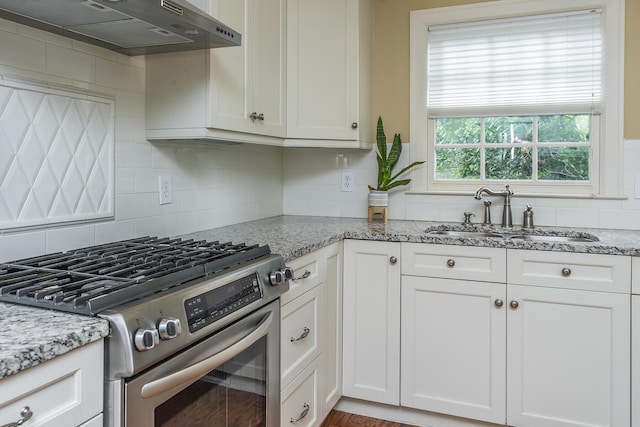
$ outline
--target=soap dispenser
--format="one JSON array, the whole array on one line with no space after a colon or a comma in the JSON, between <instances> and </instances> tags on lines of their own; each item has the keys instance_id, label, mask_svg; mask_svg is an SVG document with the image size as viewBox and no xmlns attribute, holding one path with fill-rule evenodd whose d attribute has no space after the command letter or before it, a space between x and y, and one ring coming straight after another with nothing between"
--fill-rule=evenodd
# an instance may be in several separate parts
<instances>
[{"instance_id":1,"label":"soap dispenser","mask_svg":"<svg viewBox=\"0 0 640 427\"><path fill-rule=\"evenodd\" d=\"M532 205L527 204L526 210L524 211L523 224L523 228L534 228L533 215Z\"/></svg>"}]
</instances>

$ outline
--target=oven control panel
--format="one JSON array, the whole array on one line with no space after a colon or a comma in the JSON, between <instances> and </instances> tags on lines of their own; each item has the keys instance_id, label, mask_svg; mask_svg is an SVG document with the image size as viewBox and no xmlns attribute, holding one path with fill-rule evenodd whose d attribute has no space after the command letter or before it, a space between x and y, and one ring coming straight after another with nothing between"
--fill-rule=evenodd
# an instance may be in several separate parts
<instances>
[{"instance_id":1,"label":"oven control panel","mask_svg":"<svg viewBox=\"0 0 640 427\"><path fill-rule=\"evenodd\" d=\"M252 274L224 285L192 298L188 299L184 302L184 306L190 332L193 333L206 326L262 298L262 293L257 274Z\"/></svg>"}]
</instances>

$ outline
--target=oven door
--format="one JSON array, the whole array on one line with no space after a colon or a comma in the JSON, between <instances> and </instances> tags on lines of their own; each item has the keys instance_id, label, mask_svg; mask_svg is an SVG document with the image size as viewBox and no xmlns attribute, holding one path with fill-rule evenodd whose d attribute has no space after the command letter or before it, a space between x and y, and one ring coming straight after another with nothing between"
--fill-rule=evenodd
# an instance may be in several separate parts
<instances>
[{"instance_id":1,"label":"oven door","mask_svg":"<svg viewBox=\"0 0 640 427\"><path fill-rule=\"evenodd\" d=\"M127 381L125 387L125 411L126 427L206 427L253 426L277 427L280 423L280 350L279 336L280 308L278 299L151 369Z\"/></svg>"}]
</instances>

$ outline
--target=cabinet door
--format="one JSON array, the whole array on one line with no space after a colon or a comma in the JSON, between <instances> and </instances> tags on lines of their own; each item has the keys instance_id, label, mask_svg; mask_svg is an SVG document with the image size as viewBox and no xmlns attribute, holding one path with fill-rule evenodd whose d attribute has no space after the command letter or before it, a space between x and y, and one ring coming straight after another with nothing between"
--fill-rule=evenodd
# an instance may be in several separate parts
<instances>
[{"instance_id":1,"label":"cabinet door","mask_svg":"<svg viewBox=\"0 0 640 427\"><path fill-rule=\"evenodd\" d=\"M344 240L344 288L343 331L343 395L393 405L399 405L400 347L400 265L398 261L400 254L400 243Z\"/></svg>"},{"instance_id":2,"label":"cabinet door","mask_svg":"<svg viewBox=\"0 0 640 427\"><path fill-rule=\"evenodd\" d=\"M103 358L104 350L103 341L99 340L71 351L28 369L2 379L0 387L0 425L10 424L20 419L22 409L28 406L33 413L32 418L23 425L28 426L50 427L63 426L78 426L101 413L103 409Z\"/></svg>"},{"instance_id":3,"label":"cabinet door","mask_svg":"<svg viewBox=\"0 0 640 427\"><path fill-rule=\"evenodd\" d=\"M370 28L361 28L359 17L359 1L329 0L289 0L287 12L287 137L346 140L357 140L359 136L359 43L360 31L370 31Z\"/></svg>"},{"instance_id":4,"label":"cabinet door","mask_svg":"<svg viewBox=\"0 0 640 427\"><path fill-rule=\"evenodd\" d=\"M284 0L212 0L211 14L241 33L243 38L241 47L214 49L210 50L209 63L210 76L209 83L209 110L207 127L276 136L284 136L284 83L285 75ZM251 113L262 114L262 119L251 120Z\"/></svg>"},{"instance_id":5,"label":"cabinet door","mask_svg":"<svg viewBox=\"0 0 640 427\"><path fill-rule=\"evenodd\" d=\"M633 295L632 298L632 360L632 416L632 427L640 427L640 295ZM635 257L634 260L634 273L636 273L635 266ZM636 290L640 291L637 287Z\"/></svg>"},{"instance_id":6,"label":"cabinet door","mask_svg":"<svg viewBox=\"0 0 640 427\"><path fill-rule=\"evenodd\" d=\"M508 285L507 343L507 388L508 392L507 425L546 427L573 426L625 426L630 424L630 296L622 294Z\"/></svg>"},{"instance_id":7,"label":"cabinet door","mask_svg":"<svg viewBox=\"0 0 640 427\"><path fill-rule=\"evenodd\" d=\"M286 102L285 95L286 69L286 25L285 21L286 5L285 0L253 0L250 15L253 31L251 39L252 44L247 46L251 51L248 56L249 70L247 90L248 94L252 96L252 100L248 103L249 109L248 113L256 112L260 118L254 121L254 132L264 135L285 137Z\"/></svg>"},{"instance_id":8,"label":"cabinet door","mask_svg":"<svg viewBox=\"0 0 640 427\"><path fill-rule=\"evenodd\" d=\"M322 249L323 257L326 263L326 277L322 292L323 308L321 316L321 343L323 358L322 363L321 388L320 395L322 402L322 418L324 419L342 396L342 295L343 291L342 282L342 243L337 243Z\"/></svg>"},{"instance_id":9,"label":"cabinet door","mask_svg":"<svg viewBox=\"0 0 640 427\"><path fill-rule=\"evenodd\" d=\"M409 276L403 275L402 279L401 390L401 402L403 406L503 424L505 417L506 307L505 301L506 288L504 284Z\"/></svg>"},{"instance_id":10,"label":"cabinet door","mask_svg":"<svg viewBox=\"0 0 640 427\"><path fill-rule=\"evenodd\" d=\"M251 80L249 75L252 71L248 62L251 49L252 35L248 28L249 22L249 10L252 0L211 0L211 15L242 34L242 45L238 47L213 49L209 51L209 78L207 83L209 94L209 100L207 118L207 127L245 132L252 132L254 126L248 116L251 102L248 84Z\"/></svg>"}]
</instances>

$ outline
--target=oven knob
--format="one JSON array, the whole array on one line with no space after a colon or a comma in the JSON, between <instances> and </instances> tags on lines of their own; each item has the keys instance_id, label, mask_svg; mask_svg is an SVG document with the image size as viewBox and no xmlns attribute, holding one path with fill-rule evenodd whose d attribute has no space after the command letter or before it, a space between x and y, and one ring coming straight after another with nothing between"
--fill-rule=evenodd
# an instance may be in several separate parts
<instances>
[{"instance_id":1,"label":"oven knob","mask_svg":"<svg viewBox=\"0 0 640 427\"><path fill-rule=\"evenodd\" d=\"M294 275L294 271L293 268L289 267L285 267L283 270L285 280L289 280L293 279Z\"/></svg>"},{"instance_id":2,"label":"oven knob","mask_svg":"<svg viewBox=\"0 0 640 427\"><path fill-rule=\"evenodd\" d=\"M158 329L161 340L169 340L174 338L181 334L181 324L179 319L170 318L168 319L163 319L159 322Z\"/></svg>"},{"instance_id":3,"label":"oven knob","mask_svg":"<svg viewBox=\"0 0 640 427\"><path fill-rule=\"evenodd\" d=\"M157 329L138 329L135 334L134 338L134 342L136 347L139 351L145 351L153 349L155 345L159 343L159 335Z\"/></svg>"},{"instance_id":4,"label":"oven knob","mask_svg":"<svg viewBox=\"0 0 640 427\"><path fill-rule=\"evenodd\" d=\"M271 285L276 286L284 282L285 276L283 272L281 271L276 271L271 273L269 277L270 283Z\"/></svg>"}]
</instances>

